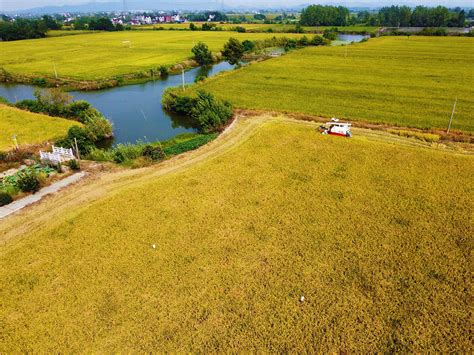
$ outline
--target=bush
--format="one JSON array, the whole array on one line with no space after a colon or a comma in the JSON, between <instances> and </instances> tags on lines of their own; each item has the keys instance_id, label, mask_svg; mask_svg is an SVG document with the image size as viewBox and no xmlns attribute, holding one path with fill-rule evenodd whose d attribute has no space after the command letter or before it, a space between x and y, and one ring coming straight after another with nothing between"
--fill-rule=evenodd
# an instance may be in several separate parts
<instances>
[{"instance_id":1,"label":"bush","mask_svg":"<svg viewBox=\"0 0 474 355\"><path fill-rule=\"evenodd\" d=\"M298 41L298 45L302 46L306 46L310 43L307 37L306 36L302 36Z\"/></svg>"},{"instance_id":2,"label":"bush","mask_svg":"<svg viewBox=\"0 0 474 355\"><path fill-rule=\"evenodd\" d=\"M323 36L315 35L311 41L311 45L318 46L325 45L327 45L331 42L329 40L322 37Z\"/></svg>"},{"instance_id":3,"label":"bush","mask_svg":"<svg viewBox=\"0 0 474 355\"><path fill-rule=\"evenodd\" d=\"M192 53L194 54L194 59L201 65L207 65L212 63L213 61L212 53L211 52L206 44L202 42L198 42L192 49Z\"/></svg>"},{"instance_id":4,"label":"bush","mask_svg":"<svg viewBox=\"0 0 474 355\"><path fill-rule=\"evenodd\" d=\"M199 124L201 131L206 133L218 130L223 127L232 116L232 108L230 103L217 100L212 94L202 91L198 91L198 94L194 106L191 111L191 115Z\"/></svg>"},{"instance_id":5,"label":"bush","mask_svg":"<svg viewBox=\"0 0 474 355\"><path fill-rule=\"evenodd\" d=\"M77 160L73 159L74 160L69 160L67 163L67 165L70 169L75 171L80 170L80 168L79 164Z\"/></svg>"},{"instance_id":6,"label":"bush","mask_svg":"<svg viewBox=\"0 0 474 355\"><path fill-rule=\"evenodd\" d=\"M235 28L236 32L242 33L246 33L246 28L241 26L238 26Z\"/></svg>"},{"instance_id":7,"label":"bush","mask_svg":"<svg viewBox=\"0 0 474 355\"><path fill-rule=\"evenodd\" d=\"M113 152L110 150L106 150L94 147L87 155L87 159L95 161L103 162L108 161L113 161Z\"/></svg>"},{"instance_id":8,"label":"bush","mask_svg":"<svg viewBox=\"0 0 474 355\"><path fill-rule=\"evenodd\" d=\"M32 192L34 193L38 191L40 187L40 181L37 174L34 170L28 169L23 169L17 173L17 185L20 190L24 192Z\"/></svg>"},{"instance_id":9,"label":"bush","mask_svg":"<svg viewBox=\"0 0 474 355\"><path fill-rule=\"evenodd\" d=\"M194 106L194 101L191 97L177 94L175 90L171 88L165 89L162 99L162 104L165 109L179 114L185 115L189 115L193 106Z\"/></svg>"},{"instance_id":10,"label":"bush","mask_svg":"<svg viewBox=\"0 0 474 355\"><path fill-rule=\"evenodd\" d=\"M194 81L196 83L205 81L207 78L207 76L203 75L200 75L196 76L196 77Z\"/></svg>"},{"instance_id":11,"label":"bush","mask_svg":"<svg viewBox=\"0 0 474 355\"><path fill-rule=\"evenodd\" d=\"M87 128L76 126L72 126L68 131L67 137L56 142L57 145L67 148L71 148L75 149L75 140L77 141L77 145L81 154L84 155L90 152L94 146L94 141L90 134L86 129Z\"/></svg>"},{"instance_id":12,"label":"bush","mask_svg":"<svg viewBox=\"0 0 474 355\"><path fill-rule=\"evenodd\" d=\"M159 68L160 75L162 78L166 78L169 74L169 68L167 66L163 65L162 64Z\"/></svg>"},{"instance_id":13,"label":"bush","mask_svg":"<svg viewBox=\"0 0 474 355\"><path fill-rule=\"evenodd\" d=\"M117 163L122 163L126 161L133 160L143 155L144 145L139 143L140 144L118 144L113 150L113 160Z\"/></svg>"},{"instance_id":14,"label":"bush","mask_svg":"<svg viewBox=\"0 0 474 355\"><path fill-rule=\"evenodd\" d=\"M142 154L145 157L149 158L154 161L157 161L165 159L165 154L161 146L156 146L148 145L144 147Z\"/></svg>"},{"instance_id":15,"label":"bush","mask_svg":"<svg viewBox=\"0 0 474 355\"><path fill-rule=\"evenodd\" d=\"M13 203L13 199L10 194L9 194L5 192L0 192L0 207L3 206L10 204L12 201Z\"/></svg>"},{"instance_id":16,"label":"bush","mask_svg":"<svg viewBox=\"0 0 474 355\"><path fill-rule=\"evenodd\" d=\"M323 37L327 39L332 41L337 39L337 32L333 30L325 30L323 34Z\"/></svg>"},{"instance_id":17,"label":"bush","mask_svg":"<svg viewBox=\"0 0 474 355\"><path fill-rule=\"evenodd\" d=\"M254 42L253 42L249 40L244 40L242 43L242 44L244 48L245 52L252 52L254 50L255 46Z\"/></svg>"}]
</instances>

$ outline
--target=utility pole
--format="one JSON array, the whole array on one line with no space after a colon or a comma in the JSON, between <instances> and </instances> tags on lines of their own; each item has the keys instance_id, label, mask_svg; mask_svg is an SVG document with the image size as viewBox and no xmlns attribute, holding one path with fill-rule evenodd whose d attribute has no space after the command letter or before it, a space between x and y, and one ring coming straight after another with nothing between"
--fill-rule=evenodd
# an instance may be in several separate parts
<instances>
[{"instance_id":1,"label":"utility pole","mask_svg":"<svg viewBox=\"0 0 474 355\"><path fill-rule=\"evenodd\" d=\"M449 123L447 131L448 135L449 134L452 122L454 115L457 102L458 99L457 96L453 106L452 112Z\"/></svg>"},{"instance_id":2,"label":"utility pole","mask_svg":"<svg viewBox=\"0 0 474 355\"><path fill-rule=\"evenodd\" d=\"M54 61L53 64L55 74L55 78L58 79L58 76L55 63Z\"/></svg>"},{"instance_id":3,"label":"utility pole","mask_svg":"<svg viewBox=\"0 0 474 355\"><path fill-rule=\"evenodd\" d=\"M182 68L182 86L184 92L185 90L185 81L184 72L184 68Z\"/></svg>"},{"instance_id":4,"label":"utility pole","mask_svg":"<svg viewBox=\"0 0 474 355\"><path fill-rule=\"evenodd\" d=\"M13 140L15 147L16 150L19 150L19 146L17 140L17 136L15 133L13 136Z\"/></svg>"}]
</instances>

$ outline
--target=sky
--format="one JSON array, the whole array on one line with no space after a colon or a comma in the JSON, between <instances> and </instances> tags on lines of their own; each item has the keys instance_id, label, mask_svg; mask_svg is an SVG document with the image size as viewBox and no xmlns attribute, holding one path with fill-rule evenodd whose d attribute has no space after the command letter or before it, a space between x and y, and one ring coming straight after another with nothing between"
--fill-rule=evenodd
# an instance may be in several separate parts
<instances>
[{"instance_id":1,"label":"sky","mask_svg":"<svg viewBox=\"0 0 474 355\"><path fill-rule=\"evenodd\" d=\"M474 0L385 0L328 0L324 1L306 0L224 0L224 3L229 6L236 6L240 5L256 7L267 7L299 5L310 3L325 3L338 4L347 6L364 4L375 7L391 4L411 4L432 6L441 5L452 7L459 6L474 7ZM94 0L0 0L0 11L8 11L54 5L73 5L94 2ZM121 2L121 0L96 0L96 2ZM159 7L160 0L148 2L157 4L157 7ZM177 2L184 2L187 0L177 0ZM133 0L127 0L128 3L133 3Z\"/></svg>"}]
</instances>

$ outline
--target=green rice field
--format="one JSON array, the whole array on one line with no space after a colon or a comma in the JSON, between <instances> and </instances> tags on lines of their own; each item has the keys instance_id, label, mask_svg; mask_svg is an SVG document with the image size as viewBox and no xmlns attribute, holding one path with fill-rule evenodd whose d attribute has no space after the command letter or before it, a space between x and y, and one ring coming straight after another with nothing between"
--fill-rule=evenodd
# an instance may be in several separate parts
<instances>
[{"instance_id":1,"label":"green rice field","mask_svg":"<svg viewBox=\"0 0 474 355\"><path fill-rule=\"evenodd\" d=\"M198 87L215 93L219 98L229 100L239 108L295 112L326 117L335 117L354 120L427 129L436 128L447 129L454 102L458 99L452 128L470 132L474 132L474 38L460 37L412 37L384 37L348 46L326 47L313 47L295 51L284 56L248 66L236 71L225 73L210 79Z\"/></svg>"}]
</instances>

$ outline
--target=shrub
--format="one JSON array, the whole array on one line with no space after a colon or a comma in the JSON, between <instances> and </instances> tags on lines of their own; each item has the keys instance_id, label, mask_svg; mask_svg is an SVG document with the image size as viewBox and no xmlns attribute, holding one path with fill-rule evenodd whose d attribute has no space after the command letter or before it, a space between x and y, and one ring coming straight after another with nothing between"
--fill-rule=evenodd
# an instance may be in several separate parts
<instances>
[{"instance_id":1,"label":"shrub","mask_svg":"<svg viewBox=\"0 0 474 355\"><path fill-rule=\"evenodd\" d=\"M235 28L236 32L242 33L246 33L246 28L241 26L238 26Z\"/></svg>"},{"instance_id":2,"label":"shrub","mask_svg":"<svg viewBox=\"0 0 474 355\"><path fill-rule=\"evenodd\" d=\"M167 77L169 74L169 68L166 66L165 65L161 65L159 68L160 76L163 78Z\"/></svg>"},{"instance_id":3,"label":"shrub","mask_svg":"<svg viewBox=\"0 0 474 355\"><path fill-rule=\"evenodd\" d=\"M111 150L107 150L101 149L94 147L94 149L93 147L89 153L88 152L87 159L88 159L101 162L108 161L113 161L113 153Z\"/></svg>"},{"instance_id":4,"label":"shrub","mask_svg":"<svg viewBox=\"0 0 474 355\"><path fill-rule=\"evenodd\" d=\"M67 163L67 165L70 169L75 171L80 170L80 168L79 164L77 160L73 159L74 160L69 160Z\"/></svg>"},{"instance_id":5,"label":"shrub","mask_svg":"<svg viewBox=\"0 0 474 355\"><path fill-rule=\"evenodd\" d=\"M191 97L183 95L179 95L171 88L165 89L162 99L162 103L164 108L169 111L184 115L189 115L193 106L194 106L194 101Z\"/></svg>"},{"instance_id":6,"label":"shrub","mask_svg":"<svg viewBox=\"0 0 474 355\"><path fill-rule=\"evenodd\" d=\"M196 83L204 81L207 79L207 76L203 75L200 75L196 76L196 77L194 81Z\"/></svg>"},{"instance_id":7,"label":"shrub","mask_svg":"<svg viewBox=\"0 0 474 355\"><path fill-rule=\"evenodd\" d=\"M40 181L37 174L34 170L30 169L22 169L24 170L20 170L17 174L17 185L20 190L24 192L32 192L34 193L38 191L40 187Z\"/></svg>"},{"instance_id":8,"label":"shrub","mask_svg":"<svg viewBox=\"0 0 474 355\"><path fill-rule=\"evenodd\" d=\"M284 47L285 51L288 51L292 49L296 48L297 44L297 41L294 39L289 39L286 43Z\"/></svg>"},{"instance_id":9,"label":"shrub","mask_svg":"<svg viewBox=\"0 0 474 355\"><path fill-rule=\"evenodd\" d=\"M224 125L225 125L232 115L232 108L230 103L217 100L212 94L203 91L199 91L194 106L191 110L191 115L199 124L201 131L206 133L215 131L219 129Z\"/></svg>"},{"instance_id":10,"label":"shrub","mask_svg":"<svg viewBox=\"0 0 474 355\"><path fill-rule=\"evenodd\" d=\"M327 39L332 41L337 39L337 32L333 30L325 30L323 34L323 37Z\"/></svg>"},{"instance_id":11,"label":"shrub","mask_svg":"<svg viewBox=\"0 0 474 355\"><path fill-rule=\"evenodd\" d=\"M90 119L86 122L84 127L93 143L112 137L113 133L113 129L111 123L106 119L102 116L94 117L94 119Z\"/></svg>"},{"instance_id":12,"label":"shrub","mask_svg":"<svg viewBox=\"0 0 474 355\"><path fill-rule=\"evenodd\" d=\"M322 37L323 36L315 35L311 41L311 44L315 46L327 45L331 42L329 40Z\"/></svg>"},{"instance_id":13,"label":"shrub","mask_svg":"<svg viewBox=\"0 0 474 355\"><path fill-rule=\"evenodd\" d=\"M144 145L142 144L118 144L113 150L113 160L117 163L122 163L129 160L133 160L143 155Z\"/></svg>"},{"instance_id":14,"label":"shrub","mask_svg":"<svg viewBox=\"0 0 474 355\"><path fill-rule=\"evenodd\" d=\"M307 37L306 36L302 36L298 41L298 45L303 46L307 46L309 43L309 41Z\"/></svg>"},{"instance_id":15,"label":"shrub","mask_svg":"<svg viewBox=\"0 0 474 355\"><path fill-rule=\"evenodd\" d=\"M86 128L78 126L72 126L68 131L67 137L56 142L57 145L62 146L68 148L75 148L75 140L77 141L77 145L81 154L84 155L90 152L94 146L94 142L93 138L86 129Z\"/></svg>"},{"instance_id":16,"label":"shrub","mask_svg":"<svg viewBox=\"0 0 474 355\"><path fill-rule=\"evenodd\" d=\"M242 44L244 48L245 52L252 52L254 50L255 46L254 42L253 42L249 40L244 40L242 43Z\"/></svg>"},{"instance_id":17,"label":"shrub","mask_svg":"<svg viewBox=\"0 0 474 355\"><path fill-rule=\"evenodd\" d=\"M165 154L161 146L157 146L147 145L143 148L142 156L149 158L154 161L157 161L165 159Z\"/></svg>"},{"instance_id":18,"label":"shrub","mask_svg":"<svg viewBox=\"0 0 474 355\"><path fill-rule=\"evenodd\" d=\"M192 53L194 54L194 59L201 65L207 65L212 63L213 61L212 53L211 52L206 44L202 42L198 42L192 49Z\"/></svg>"},{"instance_id":19,"label":"shrub","mask_svg":"<svg viewBox=\"0 0 474 355\"><path fill-rule=\"evenodd\" d=\"M13 199L10 194L9 194L5 192L0 192L0 206L4 206L9 204L14 201L13 200Z\"/></svg>"}]
</instances>

